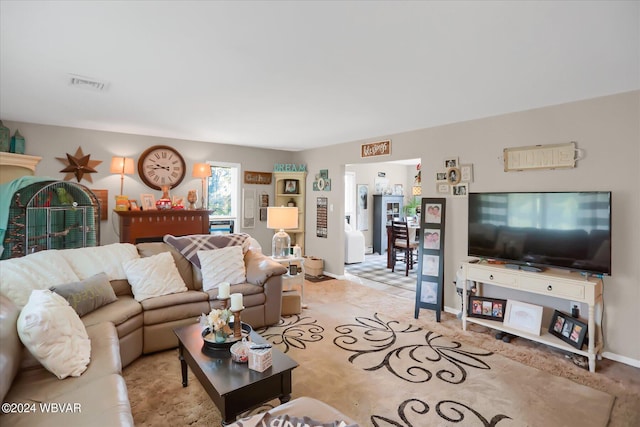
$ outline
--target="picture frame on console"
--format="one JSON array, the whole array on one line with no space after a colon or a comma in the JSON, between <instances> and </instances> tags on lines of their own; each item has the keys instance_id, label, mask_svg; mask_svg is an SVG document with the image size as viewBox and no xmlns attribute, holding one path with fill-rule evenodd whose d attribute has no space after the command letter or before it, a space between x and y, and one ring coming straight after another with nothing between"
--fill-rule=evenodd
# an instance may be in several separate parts
<instances>
[{"instance_id":1,"label":"picture frame on console","mask_svg":"<svg viewBox=\"0 0 640 427\"><path fill-rule=\"evenodd\" d=\"M507 300L490 298L475 296L469 296L468 312L468 316L503 322L506 310Z\"/></svg>"},{"instance_id":2,"label":"picture frame on console","mask_svg":"<svg viewBox=\"0 0 640 427\"><path fill-rule=\"evenodd\" d=\"M587 324L577 319L557 310L555 310L548 329L549 333L559 338L563 341L578 349L581 349L585 342L587 331Z\"/></svg>"},{"instance_id":3,"label":"picture frame on console","mask_svg":"<svg viewBox=\"0 0 640 427\"><path fill-rule=\"evenodd\" d=\"M142 209L146 211L151 210L156 210L156 204L155 206L156 201L154 195L149 193L144 193L140 195L140 196L142 207Z\"/></svg>"},{"instance_id":4,"label":"picture frame on console","mask_svg":"<svg viewBox=\"0 0 640 427\"><path fill-rule=\"evenodd\" d=\"M542 321L543 307L536 305L513 300L508 300L504 322L504 325L520 331L540 336L541 334L541 325Z\"/></svg>"}]
</instances>

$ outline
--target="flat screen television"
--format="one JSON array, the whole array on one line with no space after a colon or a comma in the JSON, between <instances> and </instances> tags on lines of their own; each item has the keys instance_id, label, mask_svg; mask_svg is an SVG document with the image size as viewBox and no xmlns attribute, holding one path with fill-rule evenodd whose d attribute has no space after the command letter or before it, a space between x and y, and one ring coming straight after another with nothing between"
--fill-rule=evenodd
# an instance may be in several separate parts
<instances>
[{"instance_id":1,"label":"flat screen television","mask_svg":"<svg viewBox=\"0 0 640 427\"><path fill-rule=\"evenodd\" d=\"M514 264L538 267L553 267L606 275L611 275L611 192L497 192L493 193L470 193L468 197L468 256L499 260Z\"/></svg>"}]
</instances>

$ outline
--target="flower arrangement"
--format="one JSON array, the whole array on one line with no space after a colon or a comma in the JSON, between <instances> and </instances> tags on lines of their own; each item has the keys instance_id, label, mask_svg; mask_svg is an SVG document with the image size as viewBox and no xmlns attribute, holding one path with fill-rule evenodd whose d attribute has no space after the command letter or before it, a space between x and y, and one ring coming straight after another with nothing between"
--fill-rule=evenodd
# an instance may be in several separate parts
<instances>
[{"instance_id":1,"label":"flower arrangement","mask_svg":"<svg viewBox=\"0 0 640 427\"><path fill-rule=\"evenodd\" d=\"M213 309L209 314L205 316L203 314L203 321L204 325L210 328L211 332L215 333L216 336L223 336L225 337L233 333L232 329L229 326L229 321L232 314L229 309Z\"/></svg>"}]
</instances>

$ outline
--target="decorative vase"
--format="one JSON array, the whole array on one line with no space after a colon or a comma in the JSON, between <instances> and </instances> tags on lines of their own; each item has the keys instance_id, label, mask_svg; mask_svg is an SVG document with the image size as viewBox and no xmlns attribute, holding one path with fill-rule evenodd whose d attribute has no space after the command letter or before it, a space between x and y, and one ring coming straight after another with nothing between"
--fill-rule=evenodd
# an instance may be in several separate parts
<instances>
[{"instance_id":1,"label":"decorative vase","mask_svg":"<svg viewBox=\"0 0 640 427\"><path fill-rule=\"evenodd\" d=\"M227 334L222 330L216 330L214 336L215 334L215 341L218 343L223 343L225 342L227 338Z\"/></svg>"},{"instance_id":2,"label":"decorative vase","mask_svg":"<svg viewBox=\"0 0 640 427\"><path fill-rule=\"evenodd\" d=\"M24 138L17 129L13 137L11 137L10 146L10 152L13 153L20 154L24 154L25 152L25 140Z\"/></svg>"}]
</instances>

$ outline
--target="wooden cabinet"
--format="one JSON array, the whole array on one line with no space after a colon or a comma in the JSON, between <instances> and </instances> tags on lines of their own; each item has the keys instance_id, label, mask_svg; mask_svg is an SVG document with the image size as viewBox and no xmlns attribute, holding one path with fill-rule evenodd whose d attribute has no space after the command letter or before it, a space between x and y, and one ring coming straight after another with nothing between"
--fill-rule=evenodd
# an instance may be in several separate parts
<instances>
[{"instance_id":1,"label":"wooden cabinet","mask_svg":"<svg viewBox=\"0 0 640 427\"><path fill-rule=\"evenodd\" d=\"M180 236L194 234L209 234L209 216L212 211L204 210L159 210L137 211L116 211L112 211L119 216L119 234L121 243L130 243L134 244L143 241L161 241L164 234L171 234L175 236Z\"/></svg>"},{"instance_id":2,"label":"wooden cabinet","mask_svg":"<svg viewBox=\"0 0 640 427\"><path fill-rule=\"evenodd\" d=\"M381 195L373 195L374 202L373 211L374 218L373 241L373 251L381 255L387 250L387 225L391 225L392 220L398 220L402 218L403 200L403 196Z\"/></svg>"},{"instance_id":3,"label":"wooden cabinet","mask_svg":"<svg viewBox=\"0 0 640 427\"><path fill-rule=\"evenodd\" d=\"M520 270L511 270L502 265L462 263L463 277L467 280L475 281L481 288L481 284L513 289L533 294L543 295L569 301L584 303L588 304L588 330L589 342L586 351L571 346L548 332L548 325L542 324L540 335L535 335L509 328L500 322L467 316L467 310L463 310L462 321L465 331L467 322L477 323L490 328L502 331L561 349L588 357L590 371L595 372L596 357L602 349L601 328L601 317L603 309L603 283L601 279L584 277L578 273L562 272L528 272ZM465 309L468 304L467 287L463 286L463 298Z\"/></svg>"},{"instance_id":4,"label":"wooden cabinet","mask_svg":"<svg viewBox=\"0 0 640 427\"><path fill-rule=\"evenodd\" d=\"M305 211L306 189L306 172L274 172L275 198L273 206L291 206L291 204L298 208L298 228L285 230L290 237L292 246L299 245L304 255L305 251ZM297 184L291 184L292 180Z\"/></svg>"}]
</instances>

